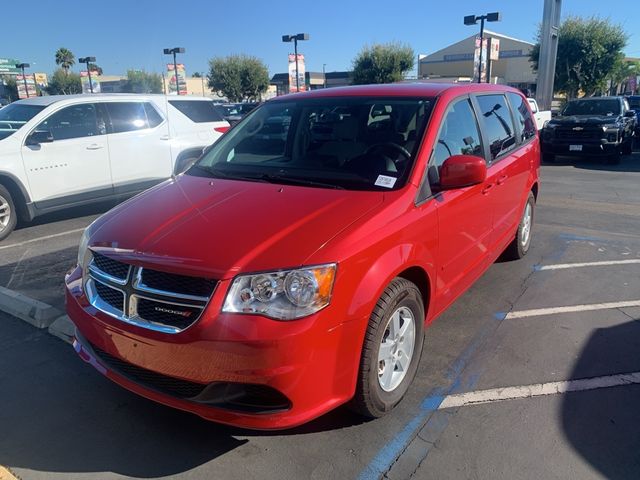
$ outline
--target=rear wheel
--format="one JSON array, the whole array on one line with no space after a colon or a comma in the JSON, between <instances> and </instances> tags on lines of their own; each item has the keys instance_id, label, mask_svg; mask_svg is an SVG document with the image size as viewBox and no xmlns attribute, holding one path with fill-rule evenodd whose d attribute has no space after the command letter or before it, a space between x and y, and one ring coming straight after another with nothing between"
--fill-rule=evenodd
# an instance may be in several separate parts
<instances>
[{"instance_id":1,"label":"rear wheel","mask_svg":"<svg viewBox=\"0 0 640 480\"><path fill-rule=\"evenodd\" d=\"M616 165L620 164L621 160L621 151L617 150L615 153L611 154L607 157L606 158L605 163L606 163L610 165Z\"/></svg>"},{"instance_id":2,"label":"rear wheel","mask_svg":"<svg viewBox=\"0 0 640 480\"><path fill-rule=\"evenodd\" d=\"M0 240L2 240L8 236L12 232L16 225L17 221L17 212L11 195L7 189L2 185L0 185Z\"/></svg>"},{"instance_id":3,"label":"rear wheel","mask_svg":"<svg viewBox=\"0 0 640 480\"><path fill-rule=\"evenodd\" d=\"M423 344L424 305L420 291L412 282L402 278L395 278L384 291L371 315L363 346L356 394L351 403L352 409L368 417L381 417L394 408L401 400L410 386L418 367Z\"/></svg>"},{"instance_id":4,"label":"rear wheel","mask_svg":"<svg viewBox=\"0 0 640 480\"><path fill-rule=\"evenodd\" d=\"M529 192L528 198L526 203L516 235L516 236L506 249L504 254L507 259L517 260L525 256L530 248L532 235L532 230L534 218L535 202L535 197L533 192Z\"/></svg>"}]
</instances>

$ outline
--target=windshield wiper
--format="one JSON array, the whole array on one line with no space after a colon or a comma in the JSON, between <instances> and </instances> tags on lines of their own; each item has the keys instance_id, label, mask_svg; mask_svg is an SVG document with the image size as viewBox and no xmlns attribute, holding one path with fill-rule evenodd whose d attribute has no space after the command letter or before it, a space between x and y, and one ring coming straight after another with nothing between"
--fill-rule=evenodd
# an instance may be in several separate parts
<instances>
[{"instance_id":1,"label":"windshield wiper","mask_svg":"<svg viewBox=\"0 0 640 480\"><path fill-rule=\"evenodd\" d=\"M306 179L298 177L293 177L285 175L279 174L270 174L264 173L256 178L275 183L282 182L284 183L298 185L337 189L344 190L344 187L334 184L319 182Z\"/></svg>"},{"instance_id":2,"label":"windshield wiper","mask_svg":"<svg viewBox=\"0 0 640 480\"><path fill-rule=\"evenodd\" d=\"M263 182L267 182L267 179L263 179L259 176L245 175L240 173L234 172L230 172L224 171L213 166L209 167L204 167L200 165L196 164L189 169L196 169L202 171L210 177L224 179L244 180L249 181Z\"/></svg>"}]
</instances>

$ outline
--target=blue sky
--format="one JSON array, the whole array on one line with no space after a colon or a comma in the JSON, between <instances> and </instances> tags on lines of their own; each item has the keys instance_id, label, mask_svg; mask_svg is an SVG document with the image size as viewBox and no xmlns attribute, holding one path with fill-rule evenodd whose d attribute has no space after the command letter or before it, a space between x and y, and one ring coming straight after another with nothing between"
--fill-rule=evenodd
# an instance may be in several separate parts
<instances>
[{"instance_id":1,"label":"blue sky","mask_svg":"<svg viewBox=\"0 0 640 480\"><path fill-rule=\"evenodd\" d=\"M106 74L124 74L130 68L160 72L169 57L162 55L163 47L186 47L186 53L179 56L189 75L196 71L206 72L209 58L242 52L259 57L266 63L271 74L286 71L287 54L294 45L281 43L282 34L305 32L310 33L310 42L299 42L299 50L307 58L307 70L321 71L324 62L327 71L349 70L353 58L365 44L397 41L409 44L415 52L428 54L475 33L477 28L463 26L463 15L501 11L503 18L502 22L487 24L490 30L533 42L542 16L543 0L462 0L443 2L428 0L326 0L297 2L240 0L233 1L197 0L178 1L112 0L105 2L30 0L27 13L13 21L2 22L1 58L13 58L32 64L31 71L52 72L55 68L54 55L57 48L63 46L71 50L78 57L94 55ZM637 0L563 0L563 16L575 15L607 17L623 26L630 37L625 53L640 58L640 11Z\"/></svg>"}]
</instances>

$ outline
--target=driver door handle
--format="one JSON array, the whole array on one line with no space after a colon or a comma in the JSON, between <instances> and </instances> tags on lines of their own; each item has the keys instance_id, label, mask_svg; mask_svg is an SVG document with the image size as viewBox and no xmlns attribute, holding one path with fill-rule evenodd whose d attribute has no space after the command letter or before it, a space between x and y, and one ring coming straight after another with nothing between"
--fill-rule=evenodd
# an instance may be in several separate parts
<instances>
[{"instance_id":1,"label":"driver door handle","mask_svg":"<svg viewBox=\"0 0 640 480\"><path fill-rule=\"evenodd\" d=\"M86 147L87 150L95 150L102 149L103 147L102 145L96 144L95 143Z\"/></svg>"},{"instance_id":2,"label":"driver door handle","mask_svg":"<svg viewBox=\"0 0 640 480\"><path fill-rule=\"evenodd\" d=\"M170 138L170 136L168 135L163 135L159 137L161 141L162 140L169 140Z\"/></svg>"},{"instance_id":3,"label":"driver door handle","mask_svg":"<svg viewBox=\"0 0 640 480\"><path fill-rule=\"evenodd\" d=\"M493 183L489 183L491 184L487 184L482 190L481 193L484 195L488 194L491 189L492 189L494 185Z\"/></svg>"}]
</instances>

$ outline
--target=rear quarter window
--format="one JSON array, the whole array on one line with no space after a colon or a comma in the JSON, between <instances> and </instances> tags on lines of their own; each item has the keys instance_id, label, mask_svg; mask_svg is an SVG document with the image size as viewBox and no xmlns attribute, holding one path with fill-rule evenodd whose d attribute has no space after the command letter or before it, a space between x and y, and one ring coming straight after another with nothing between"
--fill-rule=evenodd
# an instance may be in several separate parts
<instances>
[{"instance_id":1,"label":"rear quarter window","mask_svg":"<svg viewBox=\"0 0 640 480\"><path fill-rule=\"evenodd\" d=\"M204 101L174 100L169 100L169 104L171 105L192 121L196 123L203 123L224 121L223 117L212 101L202 100Z\"/></svg>"}]
</instances>

